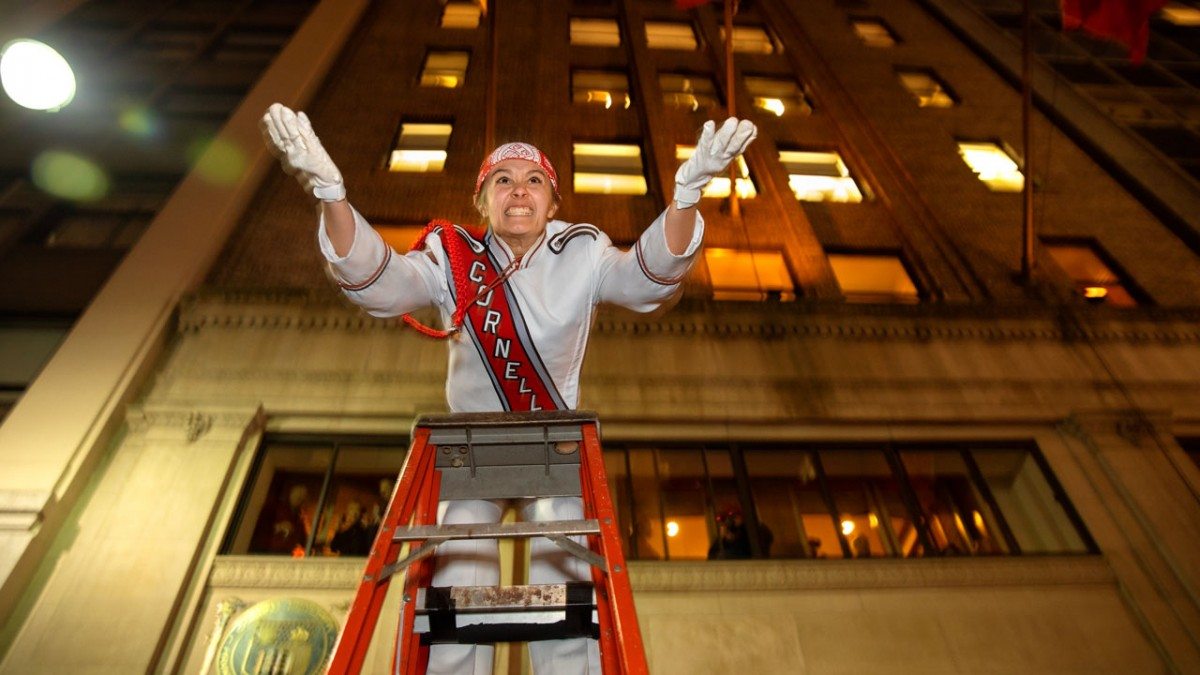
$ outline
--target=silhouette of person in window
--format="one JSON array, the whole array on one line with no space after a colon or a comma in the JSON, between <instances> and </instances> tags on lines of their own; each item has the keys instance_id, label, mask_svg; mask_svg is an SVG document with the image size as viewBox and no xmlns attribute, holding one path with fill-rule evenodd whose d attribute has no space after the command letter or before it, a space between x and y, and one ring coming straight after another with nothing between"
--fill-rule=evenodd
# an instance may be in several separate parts
<instances>
[{"instance_id":1,"label":"silhouette of person in window","mask_svg":"<svg viewBox=\"0 0 1200 675\"><path fill-rule=\"evenodd\" d=\"M707 558L713 560L748 559L753 557L750 535L741 508L735 505L727 507L716 516L718 534L710 547ZM759 531L760 547L763 557L769 557L769 552L773 539L773 532L764 524L760 523L758 527Z\"/></svg>"}]
</instances>

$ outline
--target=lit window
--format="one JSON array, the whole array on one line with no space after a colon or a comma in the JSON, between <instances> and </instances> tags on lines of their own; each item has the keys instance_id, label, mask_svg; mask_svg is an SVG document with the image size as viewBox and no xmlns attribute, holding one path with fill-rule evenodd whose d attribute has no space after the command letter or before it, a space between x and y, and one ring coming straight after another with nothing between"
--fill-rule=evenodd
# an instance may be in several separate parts
<instances>
[{"instance_id":1,"label":"lit window","mask_svg":"<svg viewBox=\"0 0 1200 675\"><path fill-rule=\"evenodd\" d=\"M442 172L447 155L446 150L452 130L452 124L436 123L403 123L395 150L391 154L388 170L398 172Z\"/></svg>"},{"instance_id":2,"label":"lit window","mask_svg":"<svg viewBox=\"0 0 1200 675\"><path fill-rule=\"evenodd\" d=\"M475 2L447 2L443 10L440 26L444 28L470 29L478 27L482 12L480 5Z\"/></svg>"},{"instance_id":3,"label":"lit window","mask_svg":"<svg viewBox=\"0 0 1200 675\"><path fill-rule=\"evenodd\" d=\"M739 198L746 199L755 197L757 193L753 182L750 178L748 170L743 157L739 156L737 160L739 175L737 182L737 190ZM730 196L730 179L727 172L725 175L714 177L703 191L702 197L722 198ZM694 154L695 146L687 145L677 145L676 160L687 160Z\"/></svg>"},{"instance_id":4,"label":"lit window","mask_svg":"<svg viewBox=\"0 0 1200 675\"><path fill-rule=\"evenodd\" d=\"M222 547L222 553L300 557L317 556L367 556L389 499L406 452L405 438L366 443L352 439L276 439L266 438L243 494L237 518Z\"/></svg>"},{"instance_id":5,"label":"lit window","mask_svg":"<svg viewBox=\"0 0 1200 675\"><path fill-rule=\"evenodd\" d=\"M747 90L753 99L754 105L758 108L778 116L782 116L786 113L807 114L811 113L812 109L802 90L794 80L763 77L748 76L743 79Z\"/></svg>"},{"instance_id":6,"label":"lit window","mask_svg":"<svg viewBox=\"0 0 1200 675\"><path fill-rule=\"evenodd\" d=\"M1200 26L1200 9L1174 2L1171 2L1161 10L1161 18L1175 25L1193 27Z\"/></svg>"},{"instance_id":7,"label":"lit window","mask_svg":"<svg viewBox=\"0 0 1200 675\"><path fill-rule=\"evenodd\" d=\"M1017 164L1007 152L994 142L958 142L959 153L970 168L991 190L999 192L1020 192L1023 188L1023 176Z\"/></svg>"},{"instance_id":8,"label":"lit window","mask_svg":"<svg viewBox=\"0 0 1200 675\"><path fill-rule=\"evenodd\" d=\"M698 46L694 30L690 24L682 23L656 22L646 22L645 27L648 46L653 49L695 50Z\"/></svg>"},{"instance_id":9,"label":"lit window","mask_svg":"<svg viewBox=\"0 0 1200 675\"><path fill-rule=\"evenodd\" d=\"M570 21L570 44L581 46L617 46L621 44L619 31L616 21L609 19L595 19L573 18Z\"/></svg>"},{"instance_id":10,"label":"lit window","mask_svg":"<svg viewBox=\"0 0 1200 675\"><path fill-rule=\"evenodd\" d=\"M856 34L867 46L881 48L893 47L898 41L891 29L881 20L872 18L851 19L852 28Z\"/></svg>"},{"instance_id":11,"label":"lit window","mask_svg":"<svg viewBox=\"0 0 1200 675\"><path fill-rule=\"evenodd\" d=\"M902 84L917 100L919 107L949 108L954 106L956 102L944 84L932 74L926 71L918 70L898 70L897 74Z\"/></svg>"},{"instance_id":12,"label":"lit window","mask_svg":"<svg viewBox=\"0 0 1200 675\"><path fill-rule=\"evenodd\" d=\"M764 28L748 26L734 26L733 31L733 51L742 53L773 54L779 50L778 45ZM721 40L725 41L725 30L722 26L720 30Z\"/></svg>"},{"instance_id":13,"label":"lit window","mask_svg":"<svg viewBox=\"0 0 1200 675\"><path fill-rule=\"evenodd\" d=\"M1121 278L1104 259L1094 244L1087 242L1045 242L1045 248L1053 259L1074 282L1077 292L1088 301L1095 304L1103 304L1118 307L1136 307L1137 302L1126 287Z\"/></svg>"},{"instance_id":14,"label":"lit window","mask_svg":"<svg viewBox=\"0 0 1200 675\"><path fill-rule=\"evenodd\" d=\"M716 88L711 78L703 76L675 74L660 74L659 82L663 95L664 103L669 106L695 111L719 106Z\"/></svg>"},{"instance_id":15,"label":"lit window","mask_svg":"<svg viewBox=\"0 0 1200 675\"><path fill-rule=\"evenodd\" d=\"M424 226L379 225L377 224L372 227L379 233L386 244L396 251L402 253L407 253L423 230Z\"/></svg>"},{"instance_id":16,"label":"lit window","mask_svg":"<svg viewBox=\"0 0 1200 675\"><path fill-rule=\"evenodd\" d=\"M789 176L789 184L799 201L861 202L864 197L838 152L797 151L781 150L779 156Z\"/></svg>"},{"instance_id":17,"label":"lit window","mask_svg":"<svg viewBox=\"0 0 1200 675\"><path fill-rule=\"evenodd\" d=\"M572 72L572 99L574 103L599 106L608 109L616 108L627 109L631 106L628 77L622 72L581 70Z\"/></svg>"},{"instance_id":18,"label":"lit window","mask_svg":"<svg viewBox=\"0 0 1200 675\"><path fill-rule=\"evenodd\" d=\"M879 303L887 302L914 303L919 301L919 294L901 260L895 254L831 253L828 257L835 276L847 301Z\"/></svg>"},{"instance_id":19,"label":"lit window","mask_svg":"<svg viewBox=\"0 0 1200 675\"><path fill-rule=\"evenodd\" d=\"M758 301L770 299L795 300L794 284L781 251L756 251L706 247L704 252L713 288L713 298L719 300L739 300Z\"/></svg>"},{"instance_id":20,"label":"lit window","mask_svg":"<svg viewBox=\"0 0 1200 675\"><path fill-rule=\"evenodd\" d=\"M637 145L615 144L575 143L573 147L574 165L574 192L582 193L641 195L647 193L647 185L643 169L641 148Z\"/></svg>"},{"instance_id":21,"label":"lit window","mask_svg":"<svg viewBox=\"0 0 1200 675\"><path fill-rule=\"evenodd\" d=\"M427 54L420 80L420 85L424 87L458 88L463 84L469 61L469 52L461 51L435 51Z\"/></svg>"}]
</instances>

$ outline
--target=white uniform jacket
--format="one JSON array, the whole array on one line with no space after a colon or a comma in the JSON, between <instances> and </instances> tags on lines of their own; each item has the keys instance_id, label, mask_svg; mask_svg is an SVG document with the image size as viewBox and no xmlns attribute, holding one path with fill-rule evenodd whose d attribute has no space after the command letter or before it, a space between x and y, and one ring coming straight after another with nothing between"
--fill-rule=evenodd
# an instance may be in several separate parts
<instances>
[{"instance_id":1,"label":"white uniform jacket","mask_svg":"<svg viewBox=\"0 0 1200 675\"><path fill-rule=\"evenodd\" d=\"M535 400L522 409L574 409L578 403L580 371L595 307L605 301L644 313L655 309L678 293L680 282L691 267L702 240L704 224L698 212L693 237L683 255L673 255L666 246L663 213L645 230L633 248L625 252L613 246L608 236L593 225L550 221L543 236L528 251L519 265L496 292L505 292L528 364L511 365L512 361L488 368L478 331L489 329L488 322L466 321L463 332L449 339L448 403L453 412L492 412L512 409L502 393L500 378L532 367L542 378L553 404ZM455 308L455 291L441 240L430 234L423 250L396 256L360 214L354 212L356 231L352 247L345 257L337 256L325 232L323 218L317 236L333 276L349 299L376 317L392 317L430 306L439 308L446 327ZM481 243L471 238L476 252L487 251L497 271L505 269L514 258L507 244L489 230ZM472 294L479 278L472 269ZM485 294L477 302L489 300Z\"/></svg>"}]
</instances>

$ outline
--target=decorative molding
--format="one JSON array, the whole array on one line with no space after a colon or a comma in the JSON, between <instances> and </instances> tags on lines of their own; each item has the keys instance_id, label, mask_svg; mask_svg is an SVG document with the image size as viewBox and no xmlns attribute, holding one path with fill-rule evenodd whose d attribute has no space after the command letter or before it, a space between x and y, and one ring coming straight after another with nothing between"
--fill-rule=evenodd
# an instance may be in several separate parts
<instances>
[{"instance_id":1,"label":"decorative molding","mask_svg":"<svg viewBox=\"0 0 1200 675\"><path fill-rule=\"evenodd\" d=\"M1106 585L1115 583L1115 575L1102 557L1076 556L844 560L658 562L630 562L630 579L635 592L753 591L856 589L926 588L976 586Z\"/></svg>"},{"instance_id":2,"label":"decorative molding","mask_svg":"<svg viewBox=\"0 0 1200 675\"><path fill-rule=\"evenodd\" d=\"M1200 345L1200 310L1150 308L1116 311L1108 308L1066 307L1061 308L930 305L902 307L801 302L778 304L756 304L687 300L664 317L649 318L615 310L602 310L593 327L593 334L729 337L777 339L803 337L871 341L989 340L998 341L1079 341ZM207 329L229 330L256 329L366 331L403 330L400 319L377 319L345 303L331 302L327 293L278 291L253 293L209 290L188 297L180 306L179 331L185 334Z\"/></svg>"},{"instance_id":3,"label":"decorative molding","mask_svg":"<svg viewBox=\"0 0 1200 675\"><path fill-rule=\"evenodd\" d=\"M143 432L155 428L173 428L181 430L189 443L197 441L214 428L240 431L255 423L257 417L261 417L263 411L249 407L225 409L218 407L206 407L202 410L191 408L156 406L132 405L127 408L126 420L132 432Z\"/></svg>"},{"instance_id":4,"label":"decorative molding","mask_svg":"<svg viewBox=\"0 0 1200 675\"><path fill-rule=\"evenodd\" d=\"M53 497L49 490L26 490L6 489L0 491L0 531L14 531L27 532L35 529L41 520L43 510Z\"/></svg>"},{"instance_id":5,"label":"decorative molding","mask_svg":"<svg viewBox=\"0 0 1200 675\"><path fill-rule=\"evenodd\" d=\"M1130 408L1089 411L1076 411L1058 424L1059 431L1082 441L1094 452L1098 452L1098 444L1094 436L1116 436L1136 447L1141 447L1145 439L1154 437L1160 429L1167 430L1171 428L1173 417L1170 410L1146 410Z\"/></svg>"},{"instance_id":6,"label":"decorative molding","mask_svg":"<svg viewBox=\"0 0 1200 675\"><path fill-rule=\"evenodd\" d=\"M261 556L218 556L215 560L209 578L209 587L215 588L310 589L340 589L353 590L360 584L364 559L317 558L295 559L287 557Z\"/></svg>"}]
</instances>

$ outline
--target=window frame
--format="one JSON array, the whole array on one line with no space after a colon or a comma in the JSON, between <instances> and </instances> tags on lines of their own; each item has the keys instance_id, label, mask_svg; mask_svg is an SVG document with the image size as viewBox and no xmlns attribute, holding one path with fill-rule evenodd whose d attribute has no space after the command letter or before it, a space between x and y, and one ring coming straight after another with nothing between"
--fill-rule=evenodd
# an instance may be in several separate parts
<instances>
[{"instance_id":1,"label":"window frame","mask_svg":"<svg viewBox=\"0 0 1200 675\"><path fill-rule=\"evenodd\" d=\"M895 248L872 247L860 248L837 246L832 246L825 249L827 259L831 256L885 257L894 258L898 261L916 291L916 298L910 302L906 300L894 300L889 302L873 301L868 299L854 300L846 300L851 303L872 304L901 304L906 305L919 304L928 300L928 293L919 282L913 266L909 261L903 250ZM834 276L844 297L847 295L836 275L835 271ZM874 297L883 295L882 293L874 293L869 296Z\"/></svg>"}]
</instances>

